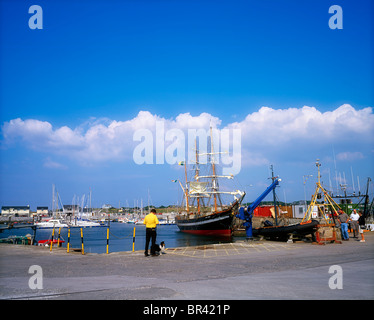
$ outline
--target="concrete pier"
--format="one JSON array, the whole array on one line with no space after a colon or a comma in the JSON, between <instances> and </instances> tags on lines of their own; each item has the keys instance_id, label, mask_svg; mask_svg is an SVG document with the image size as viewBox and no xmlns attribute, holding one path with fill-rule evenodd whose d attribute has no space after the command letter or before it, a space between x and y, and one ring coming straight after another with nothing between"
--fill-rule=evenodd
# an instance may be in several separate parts
<instances>
[{"instance_id":1,"label":"concrete pier","mask_svg":"<svg viewBox=\"0 0 374 320\"><path fill-rule=\"evenodd\" d=\"M180 248L169 248L166 254L155 257L144 257L143 251L103 254L94 254L66 253L66 249L54 249L51 253L48 248L43 247L0 244L0 299L7 299L178 299L187 300L194 299L219 300L252 299L346 299L351 300L374 299L374 232L365 233L366 243L360 243L355 239L339 244L313 245L309 243L289 243L266 241L232 243ZM43 289L31 289L28 282L34 274L28 272L31 265L41 266ZM336 275L329 268L334 265L341 266L343 289L330 289L329 280Z\"/></svg>"}]
</instances>

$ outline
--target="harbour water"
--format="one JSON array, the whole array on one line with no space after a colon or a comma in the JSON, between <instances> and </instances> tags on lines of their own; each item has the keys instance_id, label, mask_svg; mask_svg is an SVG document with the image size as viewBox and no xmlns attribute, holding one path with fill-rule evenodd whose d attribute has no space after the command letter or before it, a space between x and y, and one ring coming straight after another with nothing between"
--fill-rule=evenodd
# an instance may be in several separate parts
<instances>
[{"instance_id":1,"label":"harbour water","mask_svg":"<svg viewBox=\"0 0 374 320\"><path fill-rule=\"evenodd\" d=\"M244 239L240 237L234 237L230 238L224 237L213 237L188 234L179 231L177 225L159 225L157 228L157 243L164 241L167 248L206 245L216 243L224 243L233 242ZM133 232L135 226L135 250L144 250L145 244L145 226L123 223L111 222L109 232L109 252L132 251L133 239ZM84 249L85 253L105 253L107 242L107 226L99 227L83 228ZM23 228L21 229L8 229L0 233L0 238L6 238L13 235L24 236L27 234L33 235L33 230L30 228ZM80 228L70 228L70 248L81 248L81 239ZM52 229L42 229L38 228L36 232L35 239L37 241L51 238ZM61 245L66 248L68 237L68 228L61 228L60 238L66 242ZM58 228L55 231L55 239L58 234Z\"/></svg>"}]
</instances>

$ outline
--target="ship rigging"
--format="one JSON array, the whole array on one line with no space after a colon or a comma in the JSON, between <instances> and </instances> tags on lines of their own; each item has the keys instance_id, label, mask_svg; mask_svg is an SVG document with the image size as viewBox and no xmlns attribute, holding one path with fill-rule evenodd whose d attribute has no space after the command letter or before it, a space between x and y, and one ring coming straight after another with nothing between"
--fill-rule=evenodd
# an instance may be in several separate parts
<instances>
[{"instance_id":1,"label":"ship rigging","mask_svg":"<svg viewBox=\"0 0 374 320\"><path fill-rule=\"evenodd\" d=\"M184 202L179 216L177 216L176 223L181 231L195 234L214 235L231 235L233 219L245 195L244 191L237 190L231 191L221 190L220 179L234 179L233 175L221 175L217 173L216 160L215 156L226 152L214 152L214 145L212 137L212 127L210 130L210 152L199 153L196 140L195 141L195 162L192 170L195 174L189 182L187 172L187 165L184 161L179 164L184 165L185 173L185 186L179 180L184 196ZM234 201L228 204L224 203L223 195L230 195L234 196ZM203 156L207 157L206 164L199 160ZM207 169L207 173L201 174L202 167Z\"/></svg>"}]
</instances>

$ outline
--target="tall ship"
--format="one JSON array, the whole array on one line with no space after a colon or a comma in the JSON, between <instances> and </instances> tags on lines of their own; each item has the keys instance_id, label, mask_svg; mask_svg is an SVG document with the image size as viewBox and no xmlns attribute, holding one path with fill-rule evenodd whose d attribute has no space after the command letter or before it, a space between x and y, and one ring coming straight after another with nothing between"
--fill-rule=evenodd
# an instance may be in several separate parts
<instances>
[{"instance_id":1,"label":"tall ship","mask_svg":"<svg viewBox=\"0 0 374 320\"><path fill-rule=\"evenodd\" d=\"M227 191L220 187L220 181L224 179L234 179L233 175L221 175L217 173L216 156L223 152L214 152L213 148L212 133L212 129L210 129L210 152L199 153L195 139L196 158L191 169L186 167L189 165L183 161L179 164L184 165L185 173L185 186L179 181L181 187L183 191L183 199L181 207L175 221L180 231L193 234L213 236L231 236L234 218L245 195L244 191L237 190L233 191ZM202 156L206 157L207 161L199 162ZM192 172L192 177L188 179L188 171ZM227 197L233 197L232 201L226 200Z\"/></svg>"}]
</instances>

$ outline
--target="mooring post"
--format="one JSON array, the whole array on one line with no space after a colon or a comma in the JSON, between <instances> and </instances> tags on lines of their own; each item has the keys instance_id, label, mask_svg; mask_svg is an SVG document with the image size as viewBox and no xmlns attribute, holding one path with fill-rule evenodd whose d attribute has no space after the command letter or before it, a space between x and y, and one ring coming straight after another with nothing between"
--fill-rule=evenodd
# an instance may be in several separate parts
<instances>
[{"instance_id":1,"label":"mooring post","mask_svg":"<svg viewBox=\"0 0 374 320\"><path fill-rule=\"evenodd\" d=\"M84 248L83 233L83 228L81 228L81 238L82 248L81 253L82 251L82 255L84 255Z\"/></svg>"},{"instance_id":2,"label":"mooring post","mask_svg":"<svg viewBox=\"0 0 374 320\"><path fill-rule=\"evenodd\" d=\"M52 248L54 237L55 228L53 228L51 240L50 247L50 251L52 251Z\"/></svg>"},{"instance_id":3,"label":"mooring post","mask_svg":"<svg viewBox=\"0 0 374 320\"><path fill-rule=\"evenodd\" d=\"M61 246L60 245L60 239L61 227L60 227L58 232L58 236L57 247Z\"/></svg>"},{"instance_id":4,"label":"mooring post","mask_svg":"<svg viewBox=\"0 0 374 320\"><path fill-rule=\"evenodd\" d=\"M135 239L135 235L136 227L134 227L133 232L133 241L132 248L132 252L134 252Z\"/></svg>"},{"instance_id":5,"label":"mooring post","mask_svg":"<svg viewBox=\"0 0 374 320\"><path fill-rule=\"evenodd\" d=\"M68 236L67 249L67 253L69 253L70 245L70 228L68 228Z\"/></svg>"},{"instance_id":6,"label":"mooring post","mask_svg":"<svg viewBox=\"0 0 374 320\"><path fill-rule=\"evenodd\" d=\"M107 232L107 241L106 250L106 254L110 253L109 252L109 227L108 225Z\"/></svg>"}]
</instances>

